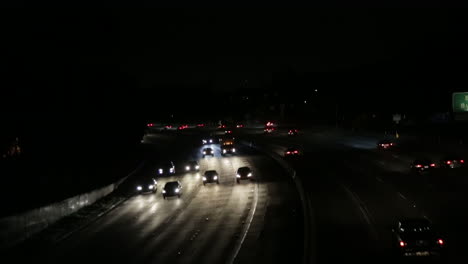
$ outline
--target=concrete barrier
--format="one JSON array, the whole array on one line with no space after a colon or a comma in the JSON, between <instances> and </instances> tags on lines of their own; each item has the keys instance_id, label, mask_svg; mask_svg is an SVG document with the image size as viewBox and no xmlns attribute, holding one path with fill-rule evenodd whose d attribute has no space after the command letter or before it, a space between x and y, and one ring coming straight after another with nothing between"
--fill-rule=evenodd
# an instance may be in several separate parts
<instances>
[{"instance_id":1,"label":"concrete barrier","mask_svg":"<svg viewBox=\"0 0 468 264\"><path fill-rule=\"evenodd\" d=\"M244 145L255 149L269 156L277 162L287 173L293 180L300 197L302 207L303 211L304 231L304 238L303 259L302 263L305 264L315 263L316 251L315 242L313 234L315 234L315 229L313 212L311 202L308 194L304 190L301 179L298 177L296 177L296 173L295 169L290 166L281 156L274 152L270 150L266 147L257 145L253 142L249 141L240 141L240 143Z\"/></svg>"},{"instance_id":2,"label":"concrete barrier","mask_svg":"<svg viewBox=\"0 0 468 264\"><path fill-rule=\"evenodd\" d=\"M31 210L18 215L9 216L0 219L0 249L5 249L16 245L37 233L43 230L60 219L71 214L76 212L82 208L92 204L98 200L110 194L129 177L142 167L143 163L141 163L136 169L126 176L113 183L98 189L72 197L62 201Z\"/></svg>"}]
</instances>

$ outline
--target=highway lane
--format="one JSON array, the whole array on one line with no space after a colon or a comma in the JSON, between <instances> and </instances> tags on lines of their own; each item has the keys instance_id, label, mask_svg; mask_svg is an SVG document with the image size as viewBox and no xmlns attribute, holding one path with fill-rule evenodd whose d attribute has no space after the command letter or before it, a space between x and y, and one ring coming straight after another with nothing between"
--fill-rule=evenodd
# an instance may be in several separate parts
<instances>
[{"instance_id":1,"label":"highway lane","mask_svg":"<svg viewBox=\"0 0 468 264\"><path fill-rule=\"evenodd\" d=\"M442 263L454 263L461 259L467 260L463 253L467 243L459 233L466 233L464 222L467 218L466 212L459 207L467 202L466 188L468 183L465 170L439 170L427 175L414 175L409 172L409 162L420 155L438 157L444 154L415 150L408 153L382 152L370 147L373 143L364 137L360 138L355 142L351 139L337 139L325 132L303 137L292 137L269 135L263 139L257 137L251 140L268 142L268 147L280 155L287 145L296 144L301 145L307 151L304 160L295 164L310 194L314 207L316 218L319 263L336 263L336 261L387 261L391 263L390 245L391 226L397 219L405 217L424 217L431 220L449 242L449 253ZM341 252L334 256L332 252Z\"/></svg>"},{"instance_id":2,"label":"highway lane","mask_svg":"<svg viewBox=\"0 0 468 264\"><path fill-rule=\"evenodd\" d=\"M240 155L221 157L218 145L213 145L217 154L213 157L201 158L201 147L196 136L181 136L167 156L176 157L175 162L181 165L181 161L196 158L200 160L200 173L182 173L172 176L158 178L158 193L133 196L116 208L84 229L76 233L52 248L43 249L39 254L31 255L31 260L50 263L81 263L85 262L142 263L227 263L230 259L240 263L283 263L288 260L298 263L302 256L302 228L299 198L291 181L284 176L279 166L270 159L252 151L247 148L239 148ZM163 200L160 191L166 181L180 180L184 190L181 198L171 198ZM242 166L251 166L258 181L235 183L235 171ZM201 174L208 169L216 169L220 176L220 185L212 184L202 185ZM291 242L286 245L282 244L286 240ZM182 153L183 158L176 155ZM270 232L276 232L273 236Z\"/></svg>"}]
</instances>

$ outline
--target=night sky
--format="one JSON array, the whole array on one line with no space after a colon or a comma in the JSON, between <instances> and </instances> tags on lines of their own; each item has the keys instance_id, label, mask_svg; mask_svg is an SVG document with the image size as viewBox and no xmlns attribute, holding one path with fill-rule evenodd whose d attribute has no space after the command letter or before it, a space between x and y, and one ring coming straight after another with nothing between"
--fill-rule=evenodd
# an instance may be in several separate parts
<instances>
[{"instance_id":1,"label":"night sky","mask_svg":"<svg viewBox=\"0 0 468 264\"><path fill-rule=\"evenodd\" d=\"M301 89L318 89L328 96L352 103L347 107L400 110L411 111L415 100L422 101L429 111L448 111L451 91L466 90L467 54L467 24L462 12L443 10L360 10L356 9L326 10L275 9L231 10L172 9L144 11L110 10L90 11L44 11L14 12L2 18L3 58L1 62L2 76L2 112L4 117L31 118L38 115L51 116L55 119L96 119L117 122L121 119L147 119L174 112L210 115L202 107L207 102L216 109L224 104L223 96L235 94L239 91L258 91L281 90L301 96Z\"/></svg>"}]
</instances>

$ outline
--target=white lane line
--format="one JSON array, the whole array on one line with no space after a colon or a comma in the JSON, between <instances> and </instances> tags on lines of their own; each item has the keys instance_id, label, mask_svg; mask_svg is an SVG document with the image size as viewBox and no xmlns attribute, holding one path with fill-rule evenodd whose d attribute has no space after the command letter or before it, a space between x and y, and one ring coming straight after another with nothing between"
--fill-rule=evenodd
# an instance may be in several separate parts
<instances>
[{"instance_id":1,"label":"white lane line","mask_svg":"<svg viewBox=\"0 0 468 264\"><path fill-rule=\"evenodd\" d=\"M240 240L236 243L233 253L228 260L227 263L230 264L234 263L235 260L241 248L250 228L251 223L252 223L255 212L257 207L258 199L258 183L256 183L255 186L253 201L253 205L247 217L246 225L245 223L243 230L243 233Z\"/></svg>"},{"instance_id":2,"label":"white lane line","mask_svg":"<svg viewBox=\"0 0 468 264\"><path fill-rule=\"evenodd\" d=\"M382 183L384 183L383 179L377 176L376 179L378 181Z\"/></svg>"},{"instance_id":3,"label":"white lane line","mask_svg":"<svg viewBox=\"0 0 468 264\"><path fill-rule=\"evenodd\" d=\"M371 234L375 240L376 242L378 239L378 233L373 224L371 220L371 217L369 212L365 206L365 204L360 199L357 194L356 194L343 184L339 184L345 189L345 192L350 196L353 201L357 206L361 212L362 215L365 221L368 225L370 229Z\"/></svg>"},{"instance_id":4,"label":"white lane line","mask_svg":"<svg viewBox=\"0 0 468 264\"><path fill-rule=\"evenodd\" d=\"M402 199L407 200L407 199L402 193L398 192L398 194Z\"/></svg>"}]
</instances>

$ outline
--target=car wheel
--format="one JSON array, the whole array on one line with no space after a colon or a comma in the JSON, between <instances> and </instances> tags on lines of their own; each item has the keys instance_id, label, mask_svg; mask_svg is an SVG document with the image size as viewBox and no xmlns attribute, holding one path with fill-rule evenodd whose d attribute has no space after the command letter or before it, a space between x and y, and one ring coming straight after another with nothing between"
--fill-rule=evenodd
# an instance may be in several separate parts
<instances>
[{"instance_id":1,"label":"car wheel","mask_svg":"<svg viewBox=\"0 0 468 264\"><path fill-rule=\"evenodd\" d=\"M204 181L203 185L205 186L206 184Z\"/></svg>"},{"instance_id":2,"label":"car wheel","mask_svg":"<svg viewBox=\"0 0 468 264\"><path fill-rule=\"evenodd\" d=\"M240 182L240 180L237 180L237 184L241 183Z\"/></svg>"},{"instance_id":3,"label":"car wheel","mask_svg":"<svg viewBox=\"0 0 468 264\"><path fill-rule=\"evenodd\" d=\"M219 181L217 181L217 184L219 184Z\"/></svg>"},{"instance_id":4,"label":"car wheel","mask_svg":"<svg viewBox=\"0 0 468 264\"><path fill-rule=\"evenodd\" d=\"M178 197L179 198L182 196L179 194Z\"/></svg>"},{"instance_id":5,"label":"car wheel","mask_svg":"<svg viewBox=\"0 0 468 264\"><path fill-rule=\"evenodd\" d=\"M155 189L151 192L156 193L156 189Z\"/></svg>"},{"instance_id":6,"label":"car wheel","mask_svg":"<svg viewBox=\"0 0 468 264\"><path fill-rule=\"evenodd\" d=\"M163 195L163 199L166 199L166 196Z\"/></svg>"}]
</instances>

